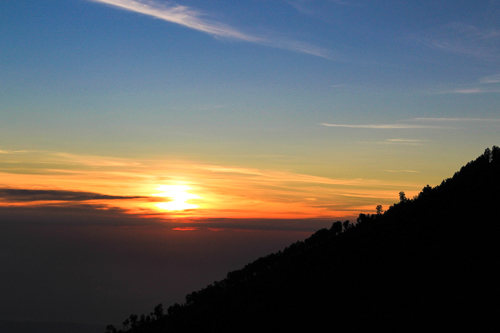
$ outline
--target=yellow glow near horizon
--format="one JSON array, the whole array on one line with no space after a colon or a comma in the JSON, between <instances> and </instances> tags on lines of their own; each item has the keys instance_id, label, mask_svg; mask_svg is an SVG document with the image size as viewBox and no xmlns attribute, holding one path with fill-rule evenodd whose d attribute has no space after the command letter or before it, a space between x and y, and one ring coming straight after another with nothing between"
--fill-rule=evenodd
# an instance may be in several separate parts
<instances>
[{"instance_id":1,"label":"yellow glow near horizon","mask_svg":"<svg viewBox=\"0 0 500 333\"><path fill-rule=\"evenodd\" d=\"M313 170L303 173L290 170L206 164L190 161L139 160L101 156L73 155L67 153L2 151L0 146L0 189L54 190L57 195L61 191L84 192L124 198L103 198L82 201L89 205L89 209L119 209L134 216L170 218L261 218L272 219L321 218L344 219L355 218L360 213L375 213L376 205L381 204L385 209L398 200L398 191L404 191L409 198L418 193L424 184L437 184L427 180L429 174L387 172L374 175L367 174L362 178L319 176ZM61 195L60 202L53 199L46 201L9 198L0 196L0 206L25 206L78 205L80 201L67 200ZM169 177L166 184L162 182L167 173ZM384 170L394 170L393 166L386 166Z\"/></svg>"},{"instance_id":2,"label":"yellow glow near horizon","mask_svg":"<svg viewBox=\"0 0 500 333\"><path fill-rule=\"evenodd\" d=\"M198 208L198 205L192 204L187 202L188 200L201 198L199 196L186 192L192 188L182 185L162 185L157 189L164 192L159 194L155 194L155 196L165 197L173 199L172 201L159 203L155 205L162 210L173 211L180 211L190 209L194 209Z\"/></svg>"}]
</instances>

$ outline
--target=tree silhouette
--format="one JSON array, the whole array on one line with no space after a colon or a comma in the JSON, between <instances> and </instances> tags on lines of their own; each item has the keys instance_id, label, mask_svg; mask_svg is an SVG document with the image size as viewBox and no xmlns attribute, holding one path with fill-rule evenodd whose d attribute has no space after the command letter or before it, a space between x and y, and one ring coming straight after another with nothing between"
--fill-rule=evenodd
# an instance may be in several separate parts
<instances>
[{"instance_id":1,"label":"tree silhouette","mask_svg":"<svg viewBox=\"0 0 500 333\"><path fill-rule=\"evenodd\" d=\"M333 223L332 226L331 230L335 235L341 233L342 231L342 223L341 221L337 221Z\"/></svg>"},{"instance_id":2,"label":"tree silhouette","mask_svg":"<svg viewBox=\"0 0 500 333\"><path fill-rule=\"evenodd\" d=\"M348 229L350 225L350 221L348 220L347 220L343 222L343 225L344 231Z\"/></svg>"},{"instance_id":3,"label":"tree silhouette","mask_svg":"<svg viewBox=\"0 0 500 333\"><path fill-rule=\"evenodd\" d=\"M117 333L117 329L112 325L107 325L106 328L106 333Z\"/></svg>"},{"instance_id":4,"label":"tree silhouette","mask_svg":"<svg viewBox=\"0 0 500 333\"><path fill-rule=\"evenodd\" d=\"M163 307L161 303L157 305L154 309L154 315L157 320L163 317Z\"/></svg>"},{"instance_id":5,"label":"tree silhouette","mask_svg":"<svg viewBox=\"0 0 500 333\"><path fill-rule=\"evenodd\" d=\"M130 322L131 321L127 318L122 324L124 328L124 330L128 330L129 328Z\"/></svg>"}]
</instances>

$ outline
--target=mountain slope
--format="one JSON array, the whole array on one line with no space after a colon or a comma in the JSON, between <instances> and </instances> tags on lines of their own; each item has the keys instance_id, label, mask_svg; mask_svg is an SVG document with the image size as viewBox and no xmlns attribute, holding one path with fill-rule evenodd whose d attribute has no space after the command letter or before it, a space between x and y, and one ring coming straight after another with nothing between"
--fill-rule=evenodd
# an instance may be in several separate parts
<instances>
[{"instance_id":1,"label":"mountain slope","mask_svg":"<svg viewBox=\"0 0 500 333\"><path fill-rule=\"evenodd\" d=\"M332 329L366 329L381 326L403 329L426 329L436 325L495 324L497 313L496 303L500 295L498 285L500 278L498 271L500 224L500 148L493 147L436 187L425 187L417 197L407 200L401 192L401 201L388 209L384 214L368 215L360 214L356 226L340 232L339 223L334 223L331 229L320 230L304 241L293 244L283 251L261 258L238 271L230 272L226 279L186 296L186 304L171 306L164 316L158 307L155 316L136 321L133 317L129 332L188 332L211 331L223 332L286 331L318 331L328 327Z\"/></svg>"}]
</instances>

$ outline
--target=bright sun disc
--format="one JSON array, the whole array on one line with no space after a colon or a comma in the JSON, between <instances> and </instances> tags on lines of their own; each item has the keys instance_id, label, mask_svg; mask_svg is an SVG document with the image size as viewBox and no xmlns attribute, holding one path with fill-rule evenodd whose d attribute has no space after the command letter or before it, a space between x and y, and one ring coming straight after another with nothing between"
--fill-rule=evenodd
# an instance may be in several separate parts
<instances>
[{"instance_id":1,"label":"bright sun disc","mask_svg":"<svg viewBox=\"0 0 500 333\"><path fill-rule=\"evenodd\" d=\"M173 201L158 203L156 206L161 209L169 211L178 211L190 209L195 209L199 206L187 202L188 200L200 198L199 196L186 192L192 188L186 186L180 185L164 185L157 188L160 191L165 191L159 194L155 194L155 196L166 197L171 199Z\"/></svg>"}]
</instances>

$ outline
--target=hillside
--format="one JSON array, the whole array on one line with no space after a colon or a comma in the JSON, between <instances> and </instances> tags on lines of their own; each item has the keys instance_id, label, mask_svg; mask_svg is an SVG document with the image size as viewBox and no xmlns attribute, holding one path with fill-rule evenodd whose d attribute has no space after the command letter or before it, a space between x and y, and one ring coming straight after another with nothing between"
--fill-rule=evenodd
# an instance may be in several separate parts
<instances>
[{"instance_id":1,"label":"hillside","mask_svg":"<svg viewBox=\"0 0 500 333\"><path fill-rule=\"evenodd\" d=\"M160 305L150 316L131 316L125 323L124 332L251 332L318 331L328 327L332 329L369 329L380 325L406 331L410 329L427 329L436 325L454 326L469 324L478 325L495 324L497 315L500 275L498 271L500 224L500 148L493 147L436 187L426 186L418 196L408 199L400 192L400 201L383 213L371 215L360 214L356 224L334 222L332 228L319 230L305 241L294 243L282 251L258 259L239 270L228 273L227 278L186 296L186 304L170 306L165 315ZM117 332L110 325L106 332Z\"/></svg>"}]
</instances>

